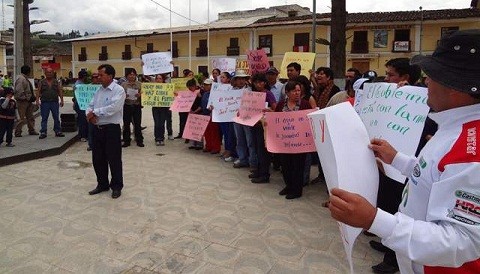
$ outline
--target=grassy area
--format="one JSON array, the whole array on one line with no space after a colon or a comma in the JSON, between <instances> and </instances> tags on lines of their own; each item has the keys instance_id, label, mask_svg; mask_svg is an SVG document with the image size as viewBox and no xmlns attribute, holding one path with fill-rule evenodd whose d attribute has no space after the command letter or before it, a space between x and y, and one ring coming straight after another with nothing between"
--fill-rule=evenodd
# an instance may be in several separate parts
<instances>
[{"instance_id":1,"label":"grassy area","mask_svg":"<svg viewBox=\"0 0 480 274\"><path fill-rule=\"evenodd\" d=\"M63 87L63 95L66 97L73 97L73 91L72 87Z\"/></svg>"}]
</instances>

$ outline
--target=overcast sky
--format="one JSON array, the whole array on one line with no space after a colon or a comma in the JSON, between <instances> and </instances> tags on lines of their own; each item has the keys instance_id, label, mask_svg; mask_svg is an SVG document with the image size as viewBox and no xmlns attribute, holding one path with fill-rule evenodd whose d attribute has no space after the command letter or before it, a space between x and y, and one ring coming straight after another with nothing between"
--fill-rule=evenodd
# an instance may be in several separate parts
<instances>
[{"instance_id":1,"label":"overcast sky","mask_svg":"<svg viewBox=\"0 0 480 274\"><path fill-rule=\"evenodd\" d=\"M160 28L169 26L169 12L159 5L169 8L170 0L78 0L35 0L31 7L38 7L38 10L31 10L31 20L39 20L43 19L50 20L50 22L32 26L32 31L45 30L48 34L57 32L68 33L72 30L79 30L82 35L85 33ZM273 0L193 0L191 5L192 15L192 20L201 23L208 23L207 7L210 2L210 21L216 20L218 12L226 12L240 10L244 10L288 4L297 4L312 9L313 0L299 0L295 1ZM389 1L367 0L347 0L347 11L351 13L371 11L395 11L418 10L421 5L424 10L453 8L457 9L470 7L471 0L453 0L449 1L433 0L401 0ZM8 28L13 27L11 23L13 19L13 8L6 6L8 4L13 4L14 0L3 0L4 5L3 10L2 27ZM172 11L189 18L189 0L172 0ZM172 26L183 26L188 25L188 20L172 13ZM331 1L321 1L317 2L317 13L329 12Z\"/></svg>"}]
</instances>

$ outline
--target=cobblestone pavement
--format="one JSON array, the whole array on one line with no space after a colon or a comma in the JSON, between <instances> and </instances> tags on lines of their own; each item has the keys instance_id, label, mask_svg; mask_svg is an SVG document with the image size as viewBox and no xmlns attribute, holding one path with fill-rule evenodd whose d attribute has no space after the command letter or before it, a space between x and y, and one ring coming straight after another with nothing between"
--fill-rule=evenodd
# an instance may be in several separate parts
<instances>
[{"instance_id":1,"label":"cobblestone pavement","mask_svg":"<svg viewBox=\"0 0 480 274\"><path fill-rule=\"evenodd\" d=\"M61 155L12 165L0 168L0 273L345 273L349 272L336 222L332 220L327 209L320 207L327 196L325 186L320 184L306 186L303 198L288 201L277 193L284 185L279 172L274 171L269 184L256 185L249 182L247 169L235 169L215 155L189 150L182 140L167 141L164 147L155 146L153 140L153 124L150 108L143 111L144 125L149 126L144 132L146 147L141 148L134 145L123 150L124 186L120 199L113 200L108 192L90 197L87 192L96 186L96 179L85 143L76 143ZM368 247L369 238L361 234L354 249L355 273L371 273L370 266L379 262L382 255ZM312 177L316 175L316 167L312 167Z\"/></svg>"}]
</instances>

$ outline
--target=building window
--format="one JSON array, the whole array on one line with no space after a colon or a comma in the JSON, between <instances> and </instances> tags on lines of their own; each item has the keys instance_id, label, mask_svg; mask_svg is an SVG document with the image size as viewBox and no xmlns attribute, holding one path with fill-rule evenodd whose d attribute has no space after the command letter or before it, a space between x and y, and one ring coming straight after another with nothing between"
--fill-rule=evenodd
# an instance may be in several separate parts
<instances>
[{"instance_id":1,"label":"building window","mask_svg":"<svg viewBox=\"0 0 480 274\"><path fill-rule=\"evenodd\" d=\"M293 51L296 52L307 52L309 51L310 35L309 33L295 33L294 36L294 42Z\"/></svg>"},{"instance_id":2,"label":"building window","mask_svg":"<svg viewBox=\"0 0 480 274\"><path fill-rule=\"evenodd\" d=\"M446 35L448 35L455 31L458 31L459 29L459 27L457 26L453 27L442 27L441 30L441 36L439 37L443 38Z\"/></svg>"},{"instance_id":3,"label":"building window","mask_svg":"<svg viewBox=\"0 0 480 274\"><path fill-rule=\"evenodd\" d=\"M147 43L147 53L151 53L154 52L153 45L153 43Z\"/></svg>"},{"instance_id":4,"label":"building window","mask_svg":"<svg viewBox=\"0 0 480 274\"><path fill-rule=\"evenodd\" d=\"M208 54L207 40L206 39L203 39L199 40L199 46L200 47L196 48L196 56L199 57L203 56L207 56Z\"/></svg>"},{"instance_id":5,"label":"building window","mask_svg":"<svg viewBox=\"0 0 480 274\"><path fill-rule=\"evenodd\" d=\"M101 49L101 53L99 53L99 61L103 61L108 60L108 57L107 46L102 46Z\"/></svg>"},{"instance_id":6,"label":"building window","mask_svg":"<svg viewBox=\"0 0 480 274\"><path fill-rule=\"evenodd\" d=\"M172 49L173 47L172 54L172 58L178 58L179 54L178 49L178 41L172 41Z\"/></svg>"},{"instance_id":7,"label":"building window","mask_svg":"<svg viewBox=\"0 0 480 274\"><path fill-rule=\"evenodd\" d=\"M198 73L202 73L202 75L207 76L205 75L209 75L208 70L208 66L204 66L200 65L198 67Z\"/></svg>"},{"instance_id":8,"label":"building window","mask_svg":"<svg viewBox=\"0 0 480 274\"><path fill-rule=\"evenodd\" d=\"M259 38L259 48L257 49L261 49L263 48L268 56L272 56L273 52L273 47L272 49L273 41L273 36L271 35L260 35Z\"/></svg>"},{"instance_id":9,"label":"building window","mask_svg":"<svg viewBox=\"0 0 480 274\"><path fill-rule=\"evenodd\" d=\"M400 30L395 30L394 36L393 47L392 52L410 52L411 45L410 38L410 29L398 29Z\"/></svg>"},{"instance_id":10,"label":"building window","mask_svg":"<svg viewBox=\"0 0 480 274\"><path fill-rule=\"evenodd\" d=\"M85 61L87 60L86 47L81 47L80 50L80 54L78 56L78 61Z\"/></svg>"},{"instance_id":11,"label":"building window","mask_svg":"<svg viewBox=\"0 0 480 274\"><path fill-rule=\"evenodd\" d=\"M368 33L367 31L354 31L353 41L351 43L351 53L367 53L369 52Z\"/></svg>"},{"instance_id":12,"label":"building window","mask_svg":"<svg viewBox=\"0 0 480 274\"><path fill-rule=\"evenodd\" d=\"M237 38L230 38L230 44L227 48L227 56L239 56L240 50L238 43L239 45L239 39Z\"/></svg>"},{"instance_id":13,"label":"building window","mask_svg":"<svg viewBox=\"0 0 480 274\"><path fill-rule=\"evenodd\" d=\"M122 60L131 60L132 56L131 47L131 45L125 45L124 53L123 51L122 54Z\"/></svg>"}]
</instances>

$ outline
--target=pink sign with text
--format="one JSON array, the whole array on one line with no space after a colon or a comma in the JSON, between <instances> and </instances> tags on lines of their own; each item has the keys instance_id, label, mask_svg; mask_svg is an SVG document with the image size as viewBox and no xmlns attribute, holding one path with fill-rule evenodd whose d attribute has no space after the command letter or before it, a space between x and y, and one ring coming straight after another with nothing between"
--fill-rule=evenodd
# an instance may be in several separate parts
<instances>
[{"instance_id":1,"label":"pink sign with text","mask_svg":"<svg viewBox=\"0 0 480 274\"><path fill-rule=\"evenodd\" d=\"M205 131L207 127L210 120L210 116L207 115L189 114L188 117L182 137L182 138L187 139L198 141L201 141Z\"/></svg>"},{"instance_id":2,"label":"pink sign with text","mask_svg":"<svg viewBox=\"0 0 480 274\"><path fill-rule=\"evenodd\" d=\"M316 149L314 140L307 115L316 110L310 109L312 110L305 110L285 112L268 112L265 114L266 124L266 142L267 150L272 153L292 153L290 154L298 153L315 152Z\"/></svg>"},{"instance_id":3,"label":"pink sign with text","mask_svg":"<svg viewBox=\"0 0 480 274\"><path fill-rule=\"evenodd\" d=\"M234 119L234 122L248 126L252 126L256 124L263 116L263 110L265 109L265 105L266 93L262 92L258 92L244 91L241 101L240 107L238 111L237 115Z\"/></svg>"},{"instance_id":4,"label":"pink sign with text","mask_svg":"<svg viewBox=\"0 0 480 274\"><path fill-rule=\"evenodd\" d=\"M177 96L175 96L174 100L171 106L170 105L170 110L176 112L190 112L190 110L197 96L198 92L198 91L193 92L191 91L180 91Z\"/></svg>"},{"instance_id":5,"label":"pink sign with text","mask_svg":"<svg viewBox=\"0 0 480 274\"><path fill-rule=\"evenodd\" d=\"M251 75L258 73L264 73L268 70L270 66L267 55L264 49L260 49L258 50L247 50L246 52L249 69Z\"/></svg>"}]
</instances>

